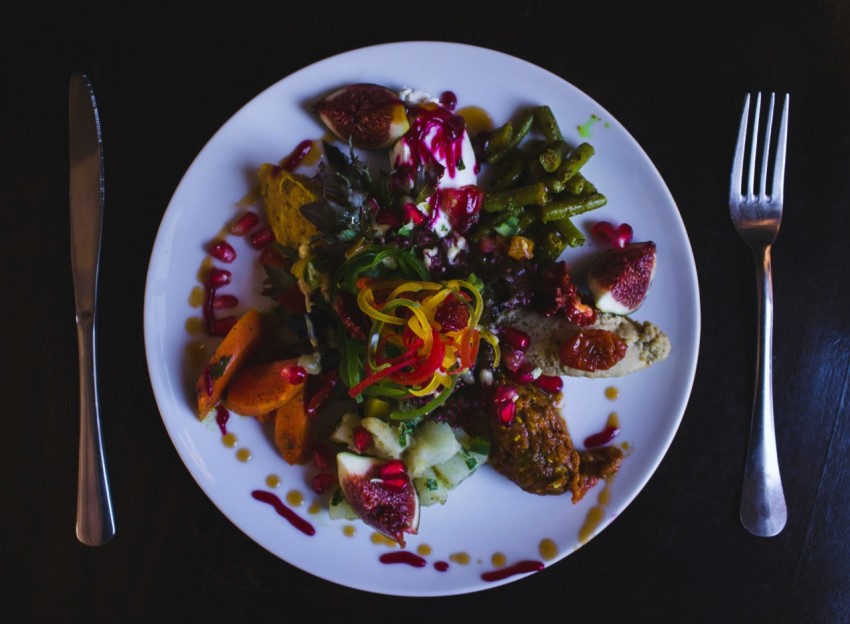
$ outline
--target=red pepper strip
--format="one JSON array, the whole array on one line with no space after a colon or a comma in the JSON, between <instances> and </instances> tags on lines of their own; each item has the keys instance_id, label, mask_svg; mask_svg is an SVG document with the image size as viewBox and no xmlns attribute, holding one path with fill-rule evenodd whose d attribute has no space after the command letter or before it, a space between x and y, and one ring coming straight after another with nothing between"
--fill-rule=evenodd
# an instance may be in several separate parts
<instances>
[{"instance_id":1,"label":"red pepper strip","mask_svg":"<svg viewBox=\"0 0 850 624\"><path fill-rule=\"evenodd\" d=\"M379 365L388 364L386 363L393 364L403 359L407 359L413 356L416 350L420 348L424 344L422 340L417 337L413 344L406 345L410 349L400 355L387 359L383 359L386 339L382 337L376 349L376 363Z\"/></svg>"},{"instance_id":2,"label":"red pepper strip","mask_svg":"<svg viewBox=\"0 0 850 624\"><path fill-rule=\"evenodd\" d=\"M461 343L459 347L461 370L469 369L473 366L476 360L480 344L480 335L478 331L470 328L465 331L461 338Z\"/></svg>"},{"instance_id":3,"label":"red pepper strip","mask_svg":"<svg viewBox=\"0 0 850 624\"><path fill-rule=\"evenodd\" d=\"M437 330L432 328L433 339L432 348L426 359L412 371L408 373L401 372L393 377L392 380L402 385L412 386L417 385L421 385L430 380L441 365L445 355L445 347L440 339L440 335Z\"/></svg>"},{"instance_id":4,"label":"red pepper strip","mask_svg":"<svg viewBox=\"0 0 850 624\"><path fill-rule=\"evenodd\" d=\"M308 416L314 417L319 409L320 409L338 382L340 372L336 369L331 369L325 374L320 386L307 402L306 409Z\"/></svg>"},{"instance_id":5,"label":"red pepper strip","mask_svg":"<svg viewBox=\"0 0 850 624\"><path fill-rule=\"evenodd\" d=\"M349 390L349 395L353 398L357 396L366 388L379 380L400 370L416 362L416 358L409 358L373 373L368 376Z\"/></svg>"}]
</instances>

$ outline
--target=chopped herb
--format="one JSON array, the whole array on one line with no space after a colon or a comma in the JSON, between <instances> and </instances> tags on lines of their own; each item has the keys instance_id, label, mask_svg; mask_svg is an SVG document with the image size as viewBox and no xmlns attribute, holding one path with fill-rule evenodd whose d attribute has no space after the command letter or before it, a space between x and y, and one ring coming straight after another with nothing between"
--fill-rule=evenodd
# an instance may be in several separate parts
<instances>
[{"instance_id":1,"label":"chopped herb","mask_svg":"<svg viewBox=\"0 0 850 624\"><path fill-rule=\"evenodd\" d=\"M218 379L223 375L232 356L229 355L221 357L217 362L209 364L209 372L212 379Z\"/></svg>"}]
</instances>

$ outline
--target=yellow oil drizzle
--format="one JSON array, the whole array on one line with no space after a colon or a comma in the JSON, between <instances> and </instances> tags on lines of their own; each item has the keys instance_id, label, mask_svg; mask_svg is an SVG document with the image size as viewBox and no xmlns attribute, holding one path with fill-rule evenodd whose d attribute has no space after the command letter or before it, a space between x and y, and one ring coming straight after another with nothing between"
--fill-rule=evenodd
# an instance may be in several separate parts
<instances>
[{"instance_id":1,"label":"yellow oil drizzle","mask_svg":"<svg viewBox=\"0 0 850 624\"><path fill-rule=\"evenodd\" d=\"M475 106L468 106L457 110L457 114L464 118L467 130L470 136L474 136L479 132L492 130L495 124L489 114L482 108Z\"/></svg>"},{"instance_id":2,"label":"yellow oil drizzle","mask_svg":"<svg viewBox=\"0 0 850 624\"><path fill-rule=\"evenodd\" d=\"M454 554L449 555L450 560L461 565L465 565L469 564L471 559L469 554L465 552L452 553Z\"/></svg>"},{"instance_id":3,"label":"yellow oil drizzle","mask_svg":"<svg viewBox=\"0 0 850 624\"><path fill-rule=\"evenodd\" d=\"M604 487L599 492L597 500L597 505L593 506L588 512L583 525L580 529L578 538L580 543L583 544L588 541L601 524L604 518L605 510L610 501L610 487L613 476L606 479Z\"/></svg>"},{"instance_id":4,"label":"yellow oil drizzle","mask_svg":"<svg viewBox=\"0 0 850 624\"><path fill-rule=\"evenodd\" d=\"M206 256L202 262L196 276L199 283L204 284L206 280L207 275L214 265L212 258L210 256Z\"/></svg>"},{"instance_id":5,"label":"yellow oil drizzle","mask_svg":"<svg viewBox=\"0 0 850 624\"><path fill-rule=\"evenodd\" d=\"M373 544L387 546L391 547L395 547L399 546L396 542L381 534L376 532L373 532L370 538Z\"/></svg>"}]
</instances>

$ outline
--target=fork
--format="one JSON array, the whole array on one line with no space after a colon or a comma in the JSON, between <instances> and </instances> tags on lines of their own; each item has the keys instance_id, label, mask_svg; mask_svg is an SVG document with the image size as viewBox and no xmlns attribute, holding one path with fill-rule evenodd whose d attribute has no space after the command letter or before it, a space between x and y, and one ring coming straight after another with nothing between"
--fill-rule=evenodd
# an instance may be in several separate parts
<instances>
[{"instance_id":1,"label":"fork","mask_svg":"<svg viewBox=\"0 0 850 624\"><path fill-rule=\"evenodd\" d=\"M774 124L775 94L771 94L761 146L762 154L759 170L759 189L754 189L759 147L761 93L757 93L755 101L751 131L748 135L751 95L745 98L731 175L730 206L731 219L738 233L751 249L755 261L758 296L758 346L756 362L756 383L750 432L740 506L740 518L744 527L752 534L765 537L777 535L784 528L787 518L787 510L780 474L774 428L772 372L773 303L771 263L771 248L780 227L783 205L783 193L788 121L789 95L785 93L778 134L774 145L770 134ZM749 153L746 186L743 190L746 147L749 142ZM767 187L769 169L772 173L771 187ZM775 150L770 163L771 147Z\"/></svg>"}]
</instances>

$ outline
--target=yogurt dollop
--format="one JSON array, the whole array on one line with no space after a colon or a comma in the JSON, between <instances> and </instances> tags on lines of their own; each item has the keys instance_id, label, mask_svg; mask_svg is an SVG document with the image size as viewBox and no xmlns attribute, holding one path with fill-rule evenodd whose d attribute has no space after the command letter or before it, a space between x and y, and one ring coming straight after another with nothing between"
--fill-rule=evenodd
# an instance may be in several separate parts
<instances>
[{"instance_id":1,"label":"yogurt dollop","mask_svg":"<svg viewBox=\"0 0 850 624\"><path fill-rule=\"evenodd\" d=\"M425 166L433 167L437 173L436 192L428 200L415 204L416 208L426 217L433 231L442 237L454 228L449 226L450 218L440 200L441 191L448 189L464 189L477 186L478 165L471 139L466 129L464 119L441 104L439 100L422 91L407 88L400 91L400 96L408 105L410 130L391 147L390 159L394 177L412 189L419 168Z\"/></svg>"}]
</instances>

